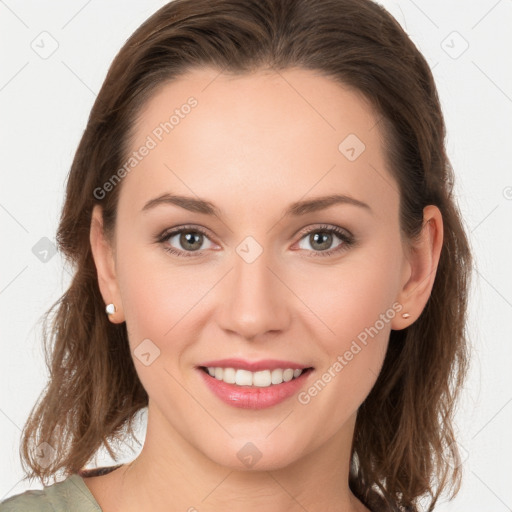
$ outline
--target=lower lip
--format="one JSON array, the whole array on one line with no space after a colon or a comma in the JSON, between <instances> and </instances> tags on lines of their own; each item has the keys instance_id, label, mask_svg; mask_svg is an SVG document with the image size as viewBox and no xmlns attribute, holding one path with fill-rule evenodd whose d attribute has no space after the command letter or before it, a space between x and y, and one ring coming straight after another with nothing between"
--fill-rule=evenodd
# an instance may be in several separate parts
<instances>
[{"instance_id":1,"label":"lower lip","mask_svg":"<svg viewBox=\"0 0 512 512\"><path fill-rule=\"evenodd\" d=\"M277 385L273 385L265 387L247 386L240 386L233 384L228 384L213 377L203 370L199 368L198 370L207 385L214 394L227 404L236 407L244 409L262 409L276 405L296 394L308 378L312 371L311 369L302 373L299 377Z\"/></svg>"}]
</instances>

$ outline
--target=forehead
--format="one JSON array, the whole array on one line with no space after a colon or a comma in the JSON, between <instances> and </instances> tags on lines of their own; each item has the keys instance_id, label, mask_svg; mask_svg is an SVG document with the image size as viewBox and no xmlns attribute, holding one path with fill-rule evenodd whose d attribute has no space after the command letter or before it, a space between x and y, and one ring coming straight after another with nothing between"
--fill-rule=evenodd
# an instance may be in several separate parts
<instances>
[{"instance_id":1,"label":"forehead","mask_svg":"<svg viewBox=\"0 0 512 512\"><path fill-rule=\"evenodd\" d=\"M217 197L233 209L233 215L240 213L240 209L267 208L304 197L336 192L347 193L371 202L385 194L389 198L397 192L386 169L377 115L362 95L316 72L300 69L260 72L236 76L206 68L194 70L160 87L142 109L136 123L130 150L139 154L136 163L124 179L122 196L129 196L129 204L140 209L148 199L165 192L194 195L217 202Z\"/></svg>"}]
</instances>

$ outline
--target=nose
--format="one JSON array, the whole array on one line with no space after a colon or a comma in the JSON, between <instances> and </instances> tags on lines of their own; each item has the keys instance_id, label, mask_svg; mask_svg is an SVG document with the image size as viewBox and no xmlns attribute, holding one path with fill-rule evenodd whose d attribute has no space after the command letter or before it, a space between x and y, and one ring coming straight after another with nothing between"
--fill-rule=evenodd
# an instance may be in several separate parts
<instances>
[{"instance_id":1,"label":"nose","mask_svg":"<svg viewBox=\"0 0 512 512\"><path fill-rule=\"evenodd\" d=\"M283 282L283 278L273 269L266 252L265 251L254 261L250 263L239 256L235 255L233 268L228 279L223 283L222 294L220 300L218 320L221 328L229 332L235 333L248 340L254 340L267 334L286 330L290 323L291 315L289 310L290 302L293 294Z\"/></svg>"}]
</instances>

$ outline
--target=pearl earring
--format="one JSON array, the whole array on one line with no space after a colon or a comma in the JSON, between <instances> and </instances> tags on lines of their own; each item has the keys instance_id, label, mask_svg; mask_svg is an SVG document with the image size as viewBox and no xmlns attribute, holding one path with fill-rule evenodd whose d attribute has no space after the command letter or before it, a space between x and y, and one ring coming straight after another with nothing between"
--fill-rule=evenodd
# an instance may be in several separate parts
<instances>
[{"instance_id":1,"label":"pearl earring","mask_svg":"<svg viewBox=\"0 0 512 512\"><path fill-rule=\"evenodd\" d=\"M409 318L411 315L408 313L403 313L402 316L404 318Z\"/></svg>"},{"instance_id":2,"label":"pearl earring","mask_svg":"<svg viewBox=\"0 0 512 512\"><path fill-rule=\"evenodd\" d=\"M115 313L116 312L116 308L114 304L112 303L111 303L106 306L105 310L107 314L107 315L111 315Z\"/></svg>"}]
</instances>

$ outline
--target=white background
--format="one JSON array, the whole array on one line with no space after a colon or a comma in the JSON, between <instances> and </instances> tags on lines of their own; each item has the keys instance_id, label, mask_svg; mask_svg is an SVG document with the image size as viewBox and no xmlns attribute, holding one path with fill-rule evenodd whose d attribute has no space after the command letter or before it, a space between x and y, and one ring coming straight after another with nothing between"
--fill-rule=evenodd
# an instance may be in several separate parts
<instances>
[{"instance_id":1,"label":"white background","mask_svg":"<svg viewBox=\"0 0 512 512\"><path fill-rule=\"evenodd\" d=\"M114 0L35 1L0 0L0 130L1 157L0 220L1 231L0 312L1 351L0 364L0 500L40 485L24 481L18 454L20 430L47 380L38 321L46 310L65 290L70 278L58 253L42 262L31 250L44 236L54 243L67 173L92 105L113 58L129 35L165 1L154 0L143 2ZM477 259L470 307L470 331L473 350L472 367L457 417L459 440L465 455L463 487L454 501L441 504L436 510L501 512L512 509L512 443L510 432L512 421L512 343L508 321L512 316L512 157L512 78L510 54L512 47L512 1L483 0L478 2L401 0L382 3L396 17L427 59L435 76L448 129L447 149L456 173L456 192ZM43 38L46 50L58 44L56 51L43 60L32 48ZM99 465L113 463L109 456L96 459ZM131 460L136 454L128 452L124 460Z\"/></svg>"}]
</instances>

